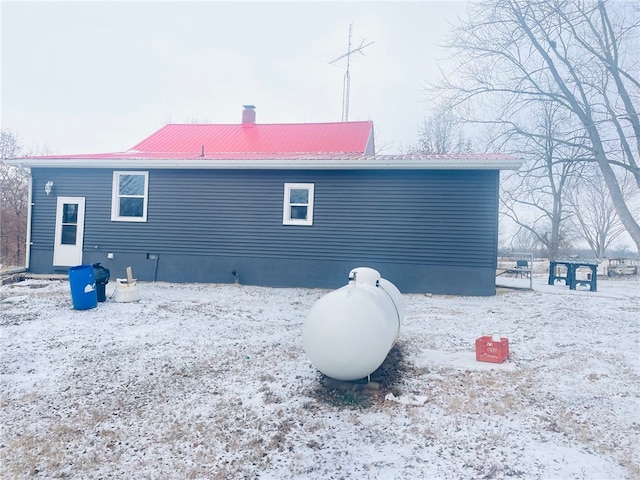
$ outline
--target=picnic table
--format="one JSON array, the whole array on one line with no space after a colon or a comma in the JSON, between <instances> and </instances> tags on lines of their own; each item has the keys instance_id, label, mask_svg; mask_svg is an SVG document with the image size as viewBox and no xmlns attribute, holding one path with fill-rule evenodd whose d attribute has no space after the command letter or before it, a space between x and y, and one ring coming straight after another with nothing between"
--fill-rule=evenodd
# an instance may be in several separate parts
<instances>
[{"instance_id":1,"label":"picnic table","mask_svg":"<svg viewBox=\"0 0 640 480\"><path fill-rule=\"evenodd\" d=\"M575 290L577 285L587 285L590 287L590 291L597 291L597 263L593 262L571 260L569 261L562 260L550 262L550 267L548 285L554 285L556 280L564 280L571 290ZM579 268L588 268L592 271L587 275L587 279L576 279L576 273ZM566 275L562 275L558 268L562 266L566 271Z\"/></svg>"},{"instance_id":2,"label":"picnic table","mask_svg":"<svg viewBox=\"0 0 640 480\"><path fill-rule=\"evenodd\" d=\"M510 281L500 282L501 276L519 278L524 279L528 279L528 289L533 290L533 254L526 252L517 252L509 251L507 252L499 252L496 268L496 286L510 288L524 288L521 281L512 283Z\"/></svg>"}]
</instances>

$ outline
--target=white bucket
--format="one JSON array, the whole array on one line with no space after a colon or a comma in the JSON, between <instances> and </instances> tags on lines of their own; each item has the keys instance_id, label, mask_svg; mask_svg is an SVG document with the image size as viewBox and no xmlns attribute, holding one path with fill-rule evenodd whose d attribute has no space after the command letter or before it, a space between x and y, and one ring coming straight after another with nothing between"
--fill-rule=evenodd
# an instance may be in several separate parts
<instances>
[{"instance_id":1,"label":"white bucket","mask_svg":"<svg viewBox=\"0 0 640 480\"><path fill-rule=\"evenodd\" d=\"M135 278L132 283L127 283L127 279L116 279L116 287L115 291L114 300L121 303L132 302L140 300L140 295L138 289Z\"/></svg>"}]
</instances>

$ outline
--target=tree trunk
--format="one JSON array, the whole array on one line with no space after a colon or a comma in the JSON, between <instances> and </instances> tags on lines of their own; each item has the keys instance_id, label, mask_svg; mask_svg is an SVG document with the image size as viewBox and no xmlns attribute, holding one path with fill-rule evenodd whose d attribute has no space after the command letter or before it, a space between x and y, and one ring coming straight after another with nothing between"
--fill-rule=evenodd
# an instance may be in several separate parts
<instances>
[{"instance_id":1,"label":"tree trunk","mask_svg":"<svg viewBox=\"0 0 640 480\"><path fill-rule=\"evenodd\" d=\"M605 155L603 149L598 132L593 125L587 127L592 142L596 150L596 160L601 171L606 185L619 218L636 245L639 252L640 250L640 226L637 221L633 216L625 200L614 172Z\"/></svg>"}]
</instances>

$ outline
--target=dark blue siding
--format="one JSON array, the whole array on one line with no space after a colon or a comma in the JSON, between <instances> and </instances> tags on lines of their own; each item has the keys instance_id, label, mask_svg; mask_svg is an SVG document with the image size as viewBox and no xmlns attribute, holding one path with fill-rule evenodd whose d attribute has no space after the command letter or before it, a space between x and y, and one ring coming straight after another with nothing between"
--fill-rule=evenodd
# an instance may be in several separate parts
<instances>
[{"instance_id":1,"label":"dark blue siding","mask_svg":"<svg viewBox=\"0 0 640 480\"><path fill-rule=\"evenodd\" d=\"M148 222L142 223L110 222L112 171L101 169L33 169L34 201L32 227L32 271L51 272L56 196L86 196L84 263L99 261L115 271L113 276L124 276L124 267L131 265L137 278L147 280L232 282L231 270L237 270L241 283L278 286L333 287L343 285L350 268L364 265L376 268L403 291L485 295L494 294L497 235L498 171L298 171L216 170L152 170L149 174ZM283 188L286 182L315 183L314 226L282 226ZM54 193L48 197L44 195L44 182L54 180ZM160 255L158 261L146 259L149 253ZM114 252L114 260L106 260L106 252Z\"/></svg>"}]
</instances>

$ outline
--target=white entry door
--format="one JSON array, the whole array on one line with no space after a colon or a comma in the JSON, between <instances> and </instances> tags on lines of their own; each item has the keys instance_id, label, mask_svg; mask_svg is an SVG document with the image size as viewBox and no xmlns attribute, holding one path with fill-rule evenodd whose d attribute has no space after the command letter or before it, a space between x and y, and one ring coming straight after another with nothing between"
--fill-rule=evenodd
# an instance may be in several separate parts
<instances>
[{"instance_id":1,"label":"white entry door","mask_svg":"<svg viewBox=\"0 0 640 480\"><path fill-rule=\"evenodd\" d=\"M58 197L57 201L53 263L54 266L73 266L82 264L83 237L84 227L85 197Z\"/></svg>"}]
</instances>

